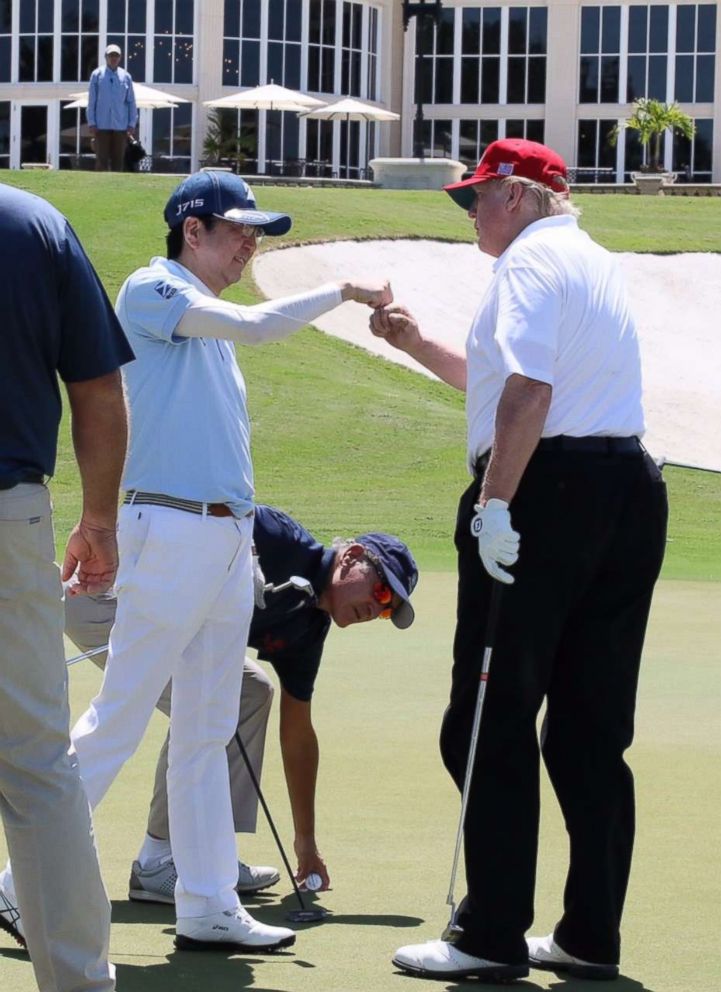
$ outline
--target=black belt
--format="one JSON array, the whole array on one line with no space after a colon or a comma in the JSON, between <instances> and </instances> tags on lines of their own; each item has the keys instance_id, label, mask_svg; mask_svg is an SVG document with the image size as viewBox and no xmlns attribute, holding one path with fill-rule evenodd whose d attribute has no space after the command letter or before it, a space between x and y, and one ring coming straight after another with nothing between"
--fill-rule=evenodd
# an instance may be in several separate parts
<instances>
[{"instance_id":1,"label":"black belt","mask_svg":"<svg viewBox=\"0 0 721 992\"><path fill-rule=\"evenodd\" d=\"M41 474L27 474L19 478L14 478L0 479L0 490L5 490L13 488L20 484L44 485L44 476Z\"/></svg>"},{"instance_id":2,"label":"black belt","mask_svg":"<svg viewBox=\"0 0 721 992\"><path fill-rule=\"evenodd\" d=\"M572 454L591 454L622 455L637 454L643 451L641 443L637 436L622 437L602 436L594 436L576 437L564 435L560 435L539 439L536 451L562 452ZM477 459L474 468L475 474L480 475L486 470L490 456L489 450Z\"/></svg>"},{"instance_id":3,"label":"black belt","mask_svg":"<svg viewBox=\"0 0 721 992\"><path fill-rule=\"evenodd\" d=\"M552 437L541 438L538 444L538 450L551 451L560 451L572 453L622 454L635 454L642 450L639 438L635 436L625 437L597 436L575 437L562 435Z\"/></svg>"},{"instance_id":4,"label":"black belt","mask_svg":"<svg viewBox=\"0 0 721 992\"><path fill-rule=\"evenodd\" d=\"M123 505L152 505L175 509L199 515L205 514L215 517L222 517L233 516L232 510L226 503L209 503L173 497L163 494L143 492L130 490L126 494L123 500Z\"/></svg>"}]
</instances>

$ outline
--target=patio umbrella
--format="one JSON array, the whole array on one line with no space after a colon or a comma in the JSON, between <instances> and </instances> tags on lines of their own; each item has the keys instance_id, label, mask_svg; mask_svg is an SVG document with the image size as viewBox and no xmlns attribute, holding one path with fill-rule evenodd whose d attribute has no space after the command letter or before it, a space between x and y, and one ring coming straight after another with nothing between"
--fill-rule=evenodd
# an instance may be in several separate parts
<instances>
[{"instance_id":1,"label":"patio umbrella","mask_svg":"<svg viewBox=\"0 0 721 992\"><path fill-rule=\"evenodd\" d=\"M255 87L213 100L203 102L205 106L217 108L304 112L312 108L317 108L325 106L324 102L301 92L293 90L271 83L266 85Z\"/></svg>"},{"instance_id":2,"label":"patio umbrella","mask_svg":"<svg viewBox=\"0 0 721 992\"><path fill-rule=\"evenodd\" d=\"M188 103L188 100L140 83L133 83L136 104L139 109L156 109L171 108L180 103ZM86 108L88 103L88 91L69 94L73 102L66 104L64 109Z\"/></svg>"},{"instance_id":3,"label":"patio umbrella","mask_svg":"<svg viewBox=\"0 0 721 992\"><path fill-rule=\"evenodd\" d=\"M300 116L329 120L339 119L347 122L352 121L389 122L400 120L400 115L377 105L353 98L345 97L336 102L305 112Z\"/></svg>"},{"instance_id":4,"label":"patio umbrella","mask_svg":"<svg viewBox=\"0 0 721 992\"><path fill-rule=\"evenodd\" d=\"M357 121L375 122L379 123L396 121L400 120L400 115L377 105L353 98L347 97L325 106L302 113L300 117L328 120ZM346 160L346 179L349 172L349 164Z\"/></svg>"}]
</instances>

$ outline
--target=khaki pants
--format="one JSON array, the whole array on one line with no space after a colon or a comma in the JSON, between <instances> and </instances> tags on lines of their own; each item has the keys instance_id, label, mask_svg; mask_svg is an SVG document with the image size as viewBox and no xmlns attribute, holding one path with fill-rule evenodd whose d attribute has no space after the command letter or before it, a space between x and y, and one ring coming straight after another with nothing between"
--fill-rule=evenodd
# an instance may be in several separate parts
<instances>
[{"instance_id":1,"label":"khaki pants","mask_svg":"<svg viewBox=\"0 0 721 992\"><path fill-rule=\"evenodd\" d=\"M105 992L115 987L113 966L108 962L110 907L100 876L89 809L75 763L68 756L69 712L62 632L61 584L54 554L51 507L47 489L38 485L21 485L0 492L0 806L21 917L40 992Z\"/></svg>"},{"instance_id":2,"label":"khaki pants","mask_svg":"<svg viewBox=\"0 0 721 992\"><path fill-rule=\"evenodd\" d=\"M109 171L120 172L124 171L124 156L128 138L127 131L97 130L94 139L95 157L96 155L95 166L96 171Z\"/></svg>"},{"instance_id":3,"label":"khaki pants","mask_svg":"<svg viewBox=\"0 0 721 992\"><path fill-rule=\"evenodd\" d=\"M243 676L243 685L237 729L245 748L257 779L261 779L266 732L273 696L273 684L261 667L246 657ZM107 644L115 617L116 601L113 596L91 596L67 597L65 605L65 632L82 653ZM257 797L234 738L226 748L229 770L235 832L254 832L256 828L258 803ZM167 791L167 763L168 741L167 736L157 763L154 790L149 813L147 830L152 836L164 839L169 838ZM157 708L166 715L170 716L171 685L169 681L158 700ZM108 653L104 652L91 658L99 668L104 669Z\"/></svg>"}]
</instances>

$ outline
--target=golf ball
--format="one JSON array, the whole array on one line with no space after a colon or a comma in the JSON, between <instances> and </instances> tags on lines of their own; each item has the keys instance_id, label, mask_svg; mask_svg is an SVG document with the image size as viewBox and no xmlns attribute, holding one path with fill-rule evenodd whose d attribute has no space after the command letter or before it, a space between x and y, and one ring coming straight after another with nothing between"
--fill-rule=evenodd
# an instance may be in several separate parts
<instances>
[{"instance_id":1,"label":"golf ball","mask_svg":"<svg viewBox=\"0 0 721 992\"><path fill-rule=\"evenodd\" d=\"M322 887L323 881L321 876L316 873L310 873L305 880L305 885L308 890L313 891L317 891Z\"/></svg>"}]
</instances>

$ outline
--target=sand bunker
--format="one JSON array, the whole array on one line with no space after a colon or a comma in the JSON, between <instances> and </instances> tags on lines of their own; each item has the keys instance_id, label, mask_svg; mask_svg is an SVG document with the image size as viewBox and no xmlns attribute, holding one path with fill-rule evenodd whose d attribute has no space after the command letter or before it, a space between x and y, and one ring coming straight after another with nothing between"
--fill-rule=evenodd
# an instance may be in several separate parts
<instances>
[{"instance_id":1,"label":"sand bunker","mask_svg":"<svg viewBox=\"0 0 721 992\"><path fill-rule=\"evenodd\" d=\"M654 456L721 471L721 255L693 253L668 256L626 254L622 257L640 337L644 375L644 398L648 429L644 442ZM490 277L492 261L471 244L387 240L358 242L345 241L265 252L255 260L253 275L264 296L271 298L304 290L329 280L383 276L390 278L397 301L411 308L423 329L462 346L475 310ZM355 304L347 304L313 322L317 328L419 372L423 371L411 359L369 334L367 309Z\"/></svg>"}]
</instances>

